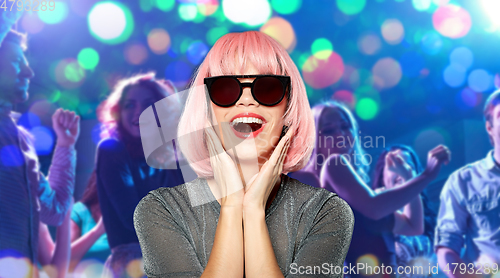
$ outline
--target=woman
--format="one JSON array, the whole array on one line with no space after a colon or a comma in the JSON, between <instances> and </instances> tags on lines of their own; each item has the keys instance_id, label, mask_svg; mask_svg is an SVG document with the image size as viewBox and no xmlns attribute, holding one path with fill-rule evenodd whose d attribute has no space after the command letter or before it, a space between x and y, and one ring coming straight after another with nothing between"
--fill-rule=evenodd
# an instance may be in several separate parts
<instances>
[{"instance_id":1,"label":"woman","mask_svg":"<svg viewBox=\"0 0 500 278\"><path fill-rule=\"evenodd\" d=\"M151 192L136 207L134 222L144 256L144 269L149 277L179 276L194 277L281 277L297 274L305 274L305 266L314 267L316 274L321 274L342 277L341 267L349 245L353 224L353 215L348 205L333 193L303 184L282 174L299 169L309 157L314 139L314 126L304 84L296 67L281 45L265 34L254 31L227 34L217 41L198 70L179 124L179 135L192 134L179 142L181 150L199 177L193 181L173 188L162 188ZM325 262L327 268L322 274L319 269ZM207 87L208 96L205 95L203 84Z\"/></svg>"},{"instance_id":2,"label":"woman","mask_svg":"<svg viewBox=\"0 0 500 278\"><path fill-rule=\"evenodd\" d=\"M150 191L163 186L170 187L184 183L180 170L165 170L155 169L149 166L145 159L141 142L139 122L139 117L144 110L156 102L176 92L171 83L154 79L154 73L133 76L127 79L121 80L107 99L100 107L98 112L100 120L106 128L105 132L110 136L100 142L97 149L96 172L98 196L103 220L109 243L112 253L106 261L106 266L115 276L126 275L126 267L132 261L140 260L142 256L140 248L133 224L133 213L136 206L143 197ZM175 160L173 152L168 159Z\"/></svg>"},{"instance_id":3,"label":"woman","mask_svg":"<svg viewBox=\"0 0 500 278\"><path fill-rule=\"evenodd\" d=\"M394 276L396 264L396 258L394 254L394 243L393 232L415 228L407 225L407 219L404 215L394 214L397 210L416 198L426 185L436 177L443 162L448 163L450 156L449 150L443 146L438 146L429 152L427 167L423 173L399 186L378 194L367 185L368 181L367 170L369 163L367 157L362 150L357 123L350 111L344 105L331 101L316 106L312 109L317 129L316 147L307 166L301 171L291 174L291 176L303 182L308 182L315 186L324 188L336 193L351 205L356 219L352 240L346 259L346 264L356 265L359 259L367 259L375 265L391 266ZM391 166L394 172L404 172L404 163L396 155ZM361 270L350 274L354 277L360 274Z\"/></svg>"},{"instance_id":4,"label":"woman","mask_svg":"<svg viewBox=\"0 0 500 278\"><path fill-rule=\"evenodd\" d=\"M431 261L434 256L433 248L434 230L436 223L436 213L429 206L427 195L423 192L420 198L415 198L403 208L394 213L406 215L409 226L415 228L404 230L396 231L395 238L395 250L397 265L405 267L420 264L426 264ZM380 192L400 185L422 172L422 167L417 155L412 148L404 145L395 145L383 151L376 163L374 177L373 187L376 192ZM393 156L397 156L403 160L405 164L404 170L397 173L392 171L390 165L394 162ZM427 271L426 274L422 273L413 273L401 275L399 277L427 277Z\"/></svg>"},{"instance_id":5,"label":"woman","mask_svg":"<svg viewBox=\"0 0 500 278\"><path fill-rule=\"evenodd\" d=\"M75 204L71 213L71 255L70 272L76 267L80 261L87 259L95 259L104 263L111 253L105 232L104 224L102 220L101 210L99 204L96 181L96 174L94 170L80 201Z\"/></svg>"}]
</instances>

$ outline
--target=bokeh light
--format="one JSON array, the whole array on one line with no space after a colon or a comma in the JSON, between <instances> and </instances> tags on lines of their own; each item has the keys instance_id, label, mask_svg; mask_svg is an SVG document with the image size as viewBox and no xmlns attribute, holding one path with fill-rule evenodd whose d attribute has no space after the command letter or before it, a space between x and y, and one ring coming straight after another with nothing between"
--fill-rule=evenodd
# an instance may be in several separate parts
<instances>
[{"instance_id":1,"label":"bokeh light","mask_svg":"<svg viewBox=\"0 0 500 278\"><path fill-rule=\"evenodd\" d=\"M47 120L49 121L45 124L51 124L51 121L50 116L54 113L57 108L51 101L44 99L36 101L30 106L28 114L29 113L31 113L43 119ZM40 123L42 122L40 119Z\"/></svg>"},{"instance_id":2,"label":"bokeh light","mask_svg":"<svg viewBox=\"0 0 500 278\"><path fill-rule=\"evenodd\" d=\"M215 28L211 28L207 33L206 37L207 41L210 45L214 45L217 40L221 37L229 32L229 30L225 27L213 27Z\"/></svg>"},{"instance_id":3,"label":"bokeh light","mask_svg":"<svg viewBox=\"0 0 500 278\"><path fill-rule=\"evenodd\" d=\"M104 265L103 263L93 259L85 259L87 260L82 260L76 267L74 271L75 277L100 277L104 270Z\"/></svg>"},{"instance_id":4,"label":"bokeh light","mask_svg":"<svg viewBox=\"0 0 500 278\"><path fill-rule=\"evenodd\" d=\"M44 29L45 24L40 19L36 13L30 12L32 13L25 13L20 22L21 25L23 29L27 32L31 34L35 34L38 33Z\"/></svg>"},{"instance_id":5,"label":"bokeh light","mask_svg":"<svg viewBox=\"0 0 500 278\"><path fill-rule=\"evenodd\" d=\"M352 88L356 90L358 87L363 86L370 86L370 87L374 85L374 80L372 72L366 69L361 68L356 70L350 75L349 80L350 83Z\"/></svg>"},{"instance_id":6,"label":"bokeh light","mask_svg":"<svg viewBox=\"0 0 500 278\"><path fill-rule=\"evenodd\" d=\"M416 152L419 153L428 153L432 149L440 144L447 145L447 140L445 139L450 137L447 132L439 128L429 128L421 131L416 137L413 144Z\"/></svg>"},{"instance_id":7,"label":"bokeh light","mask_svg":"<svg viewBox=\"0 0 500 278\"><path fill-rule=\"evenodd\" d=\"M28 130L29 130L37 126L41 125L41 121L39 116L36 114L31 112L27 112L22 114L18 121L18 125L19 125L23 127Z\"/></svg>"},{"instance_id":8,"label":"bokeh light","mask_svg":"<svg viewBox=\"0 0 500 278\"><path fill-rule=\"evenodd\" d=\"M72 58L68 58L70 59L65 59L57 63L55 70L55 79L58 84L65 88L70 89L76 88L80 86L83 82L85 77L85 70L82 68L77 60Z\"/></svg>"},{"instance_id":9,"label":"bokeh light","mask_svg":"<svg viewBox=\"0 0 500 278\"><path fill-rule=\"evenodd\" d=\"M412 0L413 7L418 11L424 11L428 10L431 6L431 0Z\"/></svg>"},{"instance_id":10,"label":"bokeh light","mask_svg":"<svg viewBox=\"0 0 500 278\"><path fill-rule=\"evenodd\" d=\"M134 259L128 263L126 267L126 271L130 278L131 277L138 278L146 276L143 270L143 260L141 259Z\"/></svg>"},{"instance_id":11,"label":"bokeh light","mask_svg":"<svg viewBox=\"0 0 500 278\"><path fill-rule=\"evenodd\" d=\"M170 36L166 30L159 28L155 28L157 29L152 29L149 33L147 38L148 44L152 52L159 55L164 54L169 50L171 42Z\"/></svg>"},{"instance_id":12,"label":"bokeh light","mask_svg":"<svg viewBox=\"0 0 500 278\"><path fill-rule=\"evenodd\" d=\"M219 1L217 0L205 0L200 3L199 2L197 6L199 14L200 14L206 17L207 16L209 16L215 13L217 10L219 6ZM172 0L172 2L176 2L173 0ZM163 0L159 0L157 1L161 1Z\"/></svg>"},{"instance_id":13,"label":"bokeh light","mask_svg":"<svg viewBox=\"0 0 500 278\"><path fill-rule=\"evenodd\" d=\"M500 27L500 16L499 18L498 13L500 10L500 1L496 0L481 0L484 12L488 15L494 28L496 29L496 28Z\"/></svg>"},{"instance_id":14,"label":"bokeh light","mask_svg":"<svg viewBox=\"0 0 500 278\"><path fill-rule=\"evenodd\" d=\"M280 17L273 17L264 25L260 29L260 31L270 36L276 40L289 52L293 50L296 44L296 36L293 28L291 24L286 20Z\"/></svg>"},{"instance_id":15,"label":"bokeh light","mask_svg":"<svg viewBox=\"0 0 500 278\"><path fill-rule=\"evenodd\" d=\"M358 40L358 48L360 52L367 55L371 55L375 54L380 50L381 46L381 42L380 37L373 33L369 33L362 35Z\"/></svg>"},{"instance_id":16,"label":"bokeh light","mask_svg":"<svg viewBox=\"0 0 500 278\"><path fill-rule=\"evenodd\" d=\"M383 23L381 27L381 32L384 39L388 44L393 44L391 45L399 44L404 38L404 34L405 34L403 25L402 24L398 19L388 19L383 22Z\"/></svg>"},{"instance_id":17,"label":"bokeh light","mask_svg":"<svg viewBox=\"0 0 500 278\"><path fill-rule=\"evenodd\" d=\"M134 28L134 22L131 11L123 4L116 2L100 2L93 7L88 16L88 24L92 35L101 42L111 44L117 44L126 41L132 33Z\"/></svg>"},{"instance_id":18,"label":"bokeh light","mask_svg":"<svg viewBox=\"0 0 500 278\"><path fill-rule=\"evenodd\" d=\"M457 93L455 100L457 105L459 109L463 110L467 110L472 108L475 107L481 103L482 99L482 94L475 91L468 87L464 88L464 89Z\"/></svg>"},{"instance_id":19,"label":"bokeh light","mask_svg":"<svg viewBox=\"0 0 500 278\"><path fill-rule=\"evenodd\" d=\"M223 11L228 20L238 24L245 24L251 26L256 26L261 25L268 21L271 16L271 6L267 0L224 0L222 4Z\"/></svg>"},{"instance_id":20,"label":"bokeh light","mask_svg":"<svg viewBox=\"0 0 500 278\"><path fill-rule=\"evenodd\" d=\"M135 65L139 65L145 62L148 56L148 52L146 47L141 43L136 42L138 43L132 43L126 46L124 53L125 60L130 64Z\"/></svg>"},{"instance_id":21,"label":"bokeh light","mask_svg":"<svg viewBox=\"0 0 500 278\"><path fill-rule=\"evenodd\" d=\"M414 51L410 51L405 53L400 57L400 58L399 62L401 66L403 74L406 76L411 77L416 77L420 75L421 74L421 70L423 69L425 65L425 61L423 56Z\"/></svg>"},{"instance_id":22,"label":"bokeh light","mask_svg":"<svg viewBox=\"0 0 500 278\"><path fill-rule=\"evenodd\" d=\"M187 4L180 4L178 8L178 13L180 18L185 21L193 21L196 17L198 13L198 9L196 5L197 4L193 4L189 3Z\"/></svg>"},{"instance_id":23,"label":"bokeh light","mask_svg":"<svg viewBox=\"0 0 500 278\"><path fill-rule=\"evenodd\" d=\"M367 98L363 98L358 101L355 107L356 114L362 119L365 120L372 120L378 113L379 109L378 105L373 99Z\"/></svg>"},{"instance_id":24,"label":"bokeh light","mask_svg":"<svg viewBox=\"0 0 500 278\"><path fill-rule=\"evenodd\" d=\"M352 15L360 13L364 8L366 4L366 0L336 0L336 2L338 9L342 12L347 15Z\"/></svg>"},{"instance_id":25,"label":"bokeh light","mask_svg":"<svg viewBox=\"0 0 500 278\"><path fill-rule=\"evenodd\" d=\"M32 272L32 266L28 258L1 257L0 260L0 277L5 278L10 278L29 277L30 272ZM0 155L4 151L0 149Z\"/></svg>"},{"instance_id":26,"label":"bokeh light","mask_svg":"<svg viewBox=\"0 0 500 278\"><path fill-rule=\"evenodd\" d=\"M401 79L402 75L402 70L400 64L395 59L388 57L380 59L376 63L372 69L374 84L378 89L384 89L391 88L398 84Z\"/></svg>"},{"instance_id":27,"label":"bokeh light","mask_svg":"<svg viewBox=\"0 0 500 278\"><path fill-rule=\"evenodd\" d=\"M156 7L162 11L167 12L173 9L175 5L175 0L156 0Z\"/></svg>"},{"instance_id":28,"label":"bokeh light","mask_svg":"<svg viewBox=\"0 0 500 278\"><path fill-rule=\"evenodd\" d=\"M464 84L466 77L466 68L459 64L452 63L444 69L443 76L443 78L446 84L451 87L454 88L462 86Z\"/></svg>"},{"instance_id":29,"label":"bokeh light","mask_svg":"<svg viewBox=\"0 0 500 278\"><path fill-rule=\"evenodd\" d=\"M296 12L300 9L302 2L302 0L271 0L271 5L274 10L278 13L283 14L291 14Z\"/></svg>"},{"instance_id":30,"label":"bokeh light","mask_svg":"<svg viewBox=\"0 0 500 278\"><path fill-rule=\"evenodd\" d=\"M95 68L98 65L99 61L99 55L97 51L91 48L83 48L79 53L77 57L77 59L79 63L84 69L91 70Z\"/></svg>"},{"instance_id":31,"label":"bokeh light","mask_svg":"<svg viewBox=\"0 0 500 278\"><path fill-rule=\"evenodd\" d=\"M451 38L460 38L468 34L472 24L470 15L468 11L461 7L453 4L449 4L440 7L435 11L432 17L433 25L436 30L442 35Z\"/></svg>"},{"instance_id":32,"label":"bokeh light","mask_svg":"<svg viewBox=\"0 0 500 278\"><path fill-rule=\"evenodd\" d=\"M331 98L334 100L347 104L350 109L352 109L354 108L356 103L356 99L354 95L351 91L347 90L338 90L333 94Z\"/></svg>"},{"instance_id":33,"label":"bokeh light","mask_svg":"<svg viewBox=\"0 0 500 278\"><path fill-rule=\"evenodd\" d=\"M195 65L196 65L200 64L205 57L209 50L208 46L204 43L201 41L193 41L195 42L191 43L187 50L187 57L190 62Z\"/></svg>"},{"instance_id":34,"label":"bokeh light","mask_svg":"<svg viewBox=\"0 0 500 278\"><path fill-rule=\"evenodd\" d=\"M42 126L38 126L31 129L30 132L33 136L35 138L34 142L34 146L36 151L38 155L47 155L51 153L53 148L55 139L53 134L49 128Z\"/></svg>"},{"instance_id":35,"label":"bokeh light","mask_svg":"<svg viewBox=\"0 0 500 278\"><path fill-rule=\"evenodd\" d=\"M50 10L48 6L46 11L41 11L41 10L37 12L39 17L41 21L47 24L56 24L60 23L68 16L69 8L67 4L65 2L55 1L55 7Z\"/></svg>"},{"instance_id":36,"label":"bokeh light","mask_svg":"<svg viewBox=\"0 0 500 278\"><path fill-rule=\"evenodd\" d=\"M473 63L474 59L472 51L468 50L470 49L464 46L462 46L454 49L450 54L450 63L453 63L458 64L462 66L467 69L471 67Z\"/></svg>"},{"instance_id":37,"label":"bokeh light","mask_svg":"<svg viewBox=\"0 0 500 278\"><path fill-rule=\"evenodd\" d=\"M468 77L468 86L473 90L477 92L484 92L488 90L492 87L493 83L493 76L489 74L486 70L482 69L476 69L471 72Z\"/></svg>"},{"instance_id":38,"label":"bokeh light","mask_svg":"<svg viewBox=\"0 0 500 278\"><path fill-rule=\"evenodd\" d=\"M359 263L367 267L366 268L370 267L370 269L372 269L376 266L379 266L379 261L377 257L375 255L371 254L365 254L367 255L360 256L356 261L357 265ZM359 271L361 275L370 276L370 274L369 272L368 274L366 269L362 269Z\"/></svg>"},{"instance_id":39,"label":"bokeh light","mask_svg":"<svg viewBox=\"0 0 500 278\"><path fill-rule=\"evenodd\" d=\"M305 82L310 86L315 89L319 89L327 87L335 83L342 77L344 70L344 64L341 56L334 52L332 52L330 56L326 59L318 59L315 55L311 55L305 62L302 67L302 71Z\"/></svg>"},{"instance_id":40,"label":"bokeh light","mask_svg":"<svg viewBox=\"0 0 500 278\"><path fill-rule=\"evenodd\" d=\"M70 3L70 7L73 12L79 16L83 18L87 17L88 14L91 9L99 0L86 0L84 1L69 1Z\"/></svg>"},{"instance_id":41,"label":"bokeh light","mask_svg":"<svg viewBox=\"0 0 500 278\"><path fill-rule=\"evenodd\" d=\"M438 54L441 49L443 45L443 42L441 37L437 32L433 31L427 31L423 36L420 42L421 47L423 51L427 54L432 55Z\"/></svg>"},{"instance_id":42,"label":"bokeh light","mask_svg":"<svg viewBox=\"0 0 500 278\"><path fill-rule=\"evenodd\" d=\"M319 59L328 59L332 53L333 51L333 46L331 42L328 39L324 38L318 38L312 43L311 47L311 51L314 56Z\"/></svg>"}]
</instances>

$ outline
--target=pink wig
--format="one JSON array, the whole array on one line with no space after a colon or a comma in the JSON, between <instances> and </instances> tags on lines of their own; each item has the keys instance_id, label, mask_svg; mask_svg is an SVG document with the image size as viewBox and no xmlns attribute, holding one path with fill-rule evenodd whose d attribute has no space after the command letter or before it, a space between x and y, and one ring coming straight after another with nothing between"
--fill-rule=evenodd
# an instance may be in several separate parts
<instances>
[{"instance_id":1,"label":"pink wig","mask_svg":"<svg viewBox=\"0 0 500 278\"><path fill-rule=\"evenodd\" d=\"M260 74L286 75L291 77L291 86L290 101L287 106L283 119L295 131L291 139L291 144L284 162L284 173L296 171L304 167L309 159L315 143L315 130L314 121L307 96L305 86L297 68L286 51L277 41L265 34L257 31L250 31L246 32L226 34L218 40L209 52L195 74L186 104L179 123L178 136L189 134L189 136L183 136L179 143L181 151L199 177L212 177L213 173L209 159L209 155L203 132L198 132L204 129L208 116L208 105L205 92L204 78L213 76L234 75L238 66L240 73L244 71L248 63L253 64Z\"/></svg>"}]
</instances>

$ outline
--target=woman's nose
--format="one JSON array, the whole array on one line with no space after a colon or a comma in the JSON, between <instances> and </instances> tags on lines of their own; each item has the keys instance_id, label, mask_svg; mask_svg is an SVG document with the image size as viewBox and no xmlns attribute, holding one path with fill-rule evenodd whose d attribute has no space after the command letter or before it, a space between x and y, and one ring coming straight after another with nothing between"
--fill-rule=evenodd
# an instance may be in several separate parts
<instances>
[{"instance_id":1,"label":"woman's nose","mask_svg":"<svg viewBox=\"0 0 500 278\"><path fill-rule=\"evenodd\" d=\"M253 105L258 106L259 104L260 103L256 102L251 93L251 88L245 87L247 88L243 88L243 92L241 96L236 105L242 105L246 106Z\"/></svg>"}]
</instances>

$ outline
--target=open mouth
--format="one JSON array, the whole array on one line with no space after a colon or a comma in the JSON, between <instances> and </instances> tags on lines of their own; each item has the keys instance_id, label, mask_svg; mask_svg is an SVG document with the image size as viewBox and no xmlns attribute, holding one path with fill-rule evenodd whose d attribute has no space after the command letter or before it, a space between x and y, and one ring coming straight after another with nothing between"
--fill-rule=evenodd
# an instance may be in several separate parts
<instances>
[{"instance_id":1,"label":"open mouth","mask_svg":"<svg viewBox=\"0 0 500 278\"><path fill-rule=\"evenodd\" d=\"M231 126L233 130L236 135L237 136L241 138L247 138L251 136L254 137L258 135L262 130L265 124L263 120L258 118L252 117L238 117L240 118L236 118L231 122Z\"/></svg>"}]
</instances>

